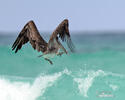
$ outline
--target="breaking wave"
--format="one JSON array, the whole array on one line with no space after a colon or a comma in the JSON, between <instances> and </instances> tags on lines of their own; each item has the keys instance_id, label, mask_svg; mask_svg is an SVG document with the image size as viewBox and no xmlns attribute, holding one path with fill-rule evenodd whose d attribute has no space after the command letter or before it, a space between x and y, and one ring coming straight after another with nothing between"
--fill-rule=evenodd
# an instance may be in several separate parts
<instances>
[{"instance_id":1,"label":"breaking wave","mask_svg":"<svg viewBox=\"0 0 125 100\"><path fill-rule=\"evenodd\" d=\"M47 88L53 85L56 80L63 74L61 73L57 73L53 75L41 76L40 76L34 80L36 81L32 82L34 83L32 84L28 82L10 82L9 80L5 79L0 79L0 99L3 100L35 100L45 92L46 88Z\"/></svg>"},{"instance_id":2,"label":"breaking wave","mask_svg":"<svg viewBox=\"0 0 125 100\"><path fill-rule=\"evenodd\" d=\"M93 86L93 83L97 77L104 77L110 75L114 75L116 74L107 73L101 70L93 71L86 71L83 75L79 77L78 75L74 76L72 72L66 69L64 71L60 72L50 75L41 75L34 80L32 78L33 82L32 83L27 81L28 82L18 81L9 81L11 80L3 77L0 78L0 100L36 100L41 97L42 97L45 92L47 88L51 87L57 82L56 86L57 84L58 86L58 81L57 81L62 75L66 74L66 75L71 77L74 83L77 84L78 87L76 88L80 91L78 92L85 97L88 97L88 93L89 89ZM113 89L115 92L118 88L118 86L117 85L110 84L109 87ZM73 88L74 84L72 87ZM16 78L18 78L17 76ZM22 77L21 79L23 79ZM30 77L29 79L31 79ZM64 78L63 80L65 80ZM59 81L61 81L60 79ZM65 84L67 84L66 82Z\"/></svg>"},{"instance_id":3,"label":"breaking wave","mask_svg":"<svg viewBox=\"0 0 125 100\"><path fill-rule=\"evenodd\" d=\"M92 85L94 81L94 80L97 76L101 76L102 74L102 76L107 75L103 72L105 71L99 70L98 71L94 72L96 71L91 71L87 72L87 77L83 78L74 78L74 80L77 84L78 82L78 88L81 94L85 96L86 97L88 97L87 93L89 89Z\"/></svg>"}]
</instances>

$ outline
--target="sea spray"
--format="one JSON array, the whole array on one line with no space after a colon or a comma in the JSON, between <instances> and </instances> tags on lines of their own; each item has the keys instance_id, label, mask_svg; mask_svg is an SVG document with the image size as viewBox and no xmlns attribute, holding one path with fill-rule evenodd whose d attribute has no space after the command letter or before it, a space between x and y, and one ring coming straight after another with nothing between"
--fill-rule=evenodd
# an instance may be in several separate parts
<instances>
[{"instance_id":1,"label":"sea spray","mask_svg":"<svg viewBox=\"0 0 125 100\"><path fill-rule=\"evenodd\" d=\"M47 88L53 85L53 83L63 74L60 72L58 73L57 73L53 75L48 75L40 76L34 80L36 81L32 82L34 83L32 84L28 82L10 82L9 80L5 79L0 79L0 100L35 100L39 97L42 96L46 89Z\"/></svg>"},{"instance_id":2,"label":"sea spray","mask_svg":"<svg viewBox=\"0 0 125 100\"><path fill-rule=\"evenodd\" d=\"M83 97L88 97L87 93L89 89L92 85L94 81L94 79L98 76L103 75L107 75L103 72L105 71L99 70L98 71L94 72L96 71L88 71L87 76L88 77L82 78L74 78L74 80L77 84L78 82L78 88L81 94L85 96ZM83 77L84 77L84 76L83 75Z\"/></svg>"}]
</instances>

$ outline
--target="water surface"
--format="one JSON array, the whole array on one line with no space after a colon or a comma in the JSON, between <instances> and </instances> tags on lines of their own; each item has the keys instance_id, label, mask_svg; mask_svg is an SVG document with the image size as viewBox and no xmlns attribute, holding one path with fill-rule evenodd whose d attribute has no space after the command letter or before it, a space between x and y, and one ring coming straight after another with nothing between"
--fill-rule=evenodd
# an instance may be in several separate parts
<instances>
[{"instance_id":1,"label":"water surface","mask_svg":"<svg viewBox=\"0 0 125 100\"><path fill-rule=\"evenodd\" d=\"M15 54L11 49L12 44L16 38L18 33L15 35L0 35L0 100L123 100L125 97L124 92L125 94L125 38L125 34L115 34L109 32L105 34L92 34L85 33L87 34L81 34L76 32L76 34L72 34L72 39L76 48L76 53L68 53L68 55L65 55L51 59L55 64L51 65L46 61L42 58L38 58L37 56L42 54L33 50L30 44L26 44L19 52ZM49 35L43 34L43 35L48 41ZM65 46L67 49L66 45Z\"/></svg>"}]
</instances>

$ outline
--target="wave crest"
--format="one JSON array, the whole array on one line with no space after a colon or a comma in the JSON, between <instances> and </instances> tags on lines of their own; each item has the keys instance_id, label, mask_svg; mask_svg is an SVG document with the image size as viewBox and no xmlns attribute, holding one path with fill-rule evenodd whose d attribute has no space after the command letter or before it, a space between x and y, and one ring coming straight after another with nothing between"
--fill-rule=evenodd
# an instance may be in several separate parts
<instances>
[{"instance_id":1,"label":"wave crest","mask_svg":"<svg viewBox=\"0 0 125 100\"><path fill-rule=\"evenodd\" d=\"M34 83L32 84L28 82L12 82L6 79L0 79L0 99L3 100L35 100L39 97L42 96L46 89L47 88L53 85L54 83L62 74L60 71L59 73L57 73L53 75L46 75L40 76L34 80L36 81L32 82Z\"/></svg>"}]
</instances>

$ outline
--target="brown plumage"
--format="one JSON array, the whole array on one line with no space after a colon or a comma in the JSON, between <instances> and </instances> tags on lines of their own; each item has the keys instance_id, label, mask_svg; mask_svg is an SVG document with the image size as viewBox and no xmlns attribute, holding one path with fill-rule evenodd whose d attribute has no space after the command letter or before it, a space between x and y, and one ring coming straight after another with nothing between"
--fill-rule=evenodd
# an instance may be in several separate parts
<instances>
[{"instance_id":1,"label":"brown plumage","mask_svg":"<svg viewBox=\"0 0 125 100\"><path fill-rule=\"evenodd\" d=\"M16 53L18 52L25 43L30 42L30 43L34 49L36 49L39 53L39 51L43 52L43 55L40 56L42 56L48 61L52 64L52 62L53 61L49 60L49 57L44 55L52 54L61 55L65 52L67 54L67 52L65 48L63 47L58 38L62 39L61 40L66 42L72 53L74 51L74 47L72 43L68 27L69 26L68 24L68 20L66 19L62 21L55 30L50 37L50 39L48 43L43 39L38 30L34 22L32 21L30 21L27 23L19 34L16 40L12 46L12 50L16 49L15 52ZM59 49L62 49L64 52L59 52Z\"/></svg>"}]
</instances>

